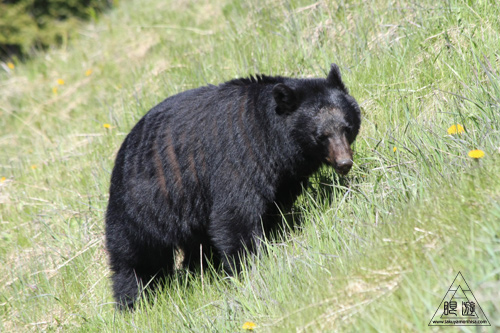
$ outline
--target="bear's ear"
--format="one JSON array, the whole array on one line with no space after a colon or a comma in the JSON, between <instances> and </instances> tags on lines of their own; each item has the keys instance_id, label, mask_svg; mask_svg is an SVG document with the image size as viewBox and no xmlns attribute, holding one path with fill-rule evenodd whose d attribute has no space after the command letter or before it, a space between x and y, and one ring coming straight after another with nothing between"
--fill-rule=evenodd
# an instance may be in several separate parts
<instances>
[{"instance_id":1,"label":"bear's ear","mask_svg":"<svg viewBox=\"0 0 500 333\"><path fill-rule=\"evenodd\" d=\"M297 98L294 90L288 86L282 83L277 83L273 88L272 93L277 105L276 112L281 115L282 114L290 114L296 109L297 105Z\"/></svg>"},{"instance_id":2,"label":"bear's ear","mask_svg":"<svg viewBox=\"0 0 500 333\"><path fill-rule=\"evenodd\" d=\"M346 91L346 87L342 81L340 70L338 66L334 63L331 63L331 68L326 80L328 85L332 87L340 89Z\"/></svg>"}]
</instances>

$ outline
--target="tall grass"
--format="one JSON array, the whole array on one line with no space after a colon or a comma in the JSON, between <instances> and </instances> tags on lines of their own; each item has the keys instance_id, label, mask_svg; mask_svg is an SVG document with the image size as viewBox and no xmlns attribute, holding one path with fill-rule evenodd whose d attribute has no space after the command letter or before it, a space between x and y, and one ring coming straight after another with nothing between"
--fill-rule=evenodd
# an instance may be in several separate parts
<instances>
[{"instance_id":1,"label":"tall grass","mask_svg":"<svg viewBox=\"0 0 500 333\"><path fill-rule=\"evenodd\" d=\"M500 10L494 1L381 1L318 2L263 0L249 3L240 1L208 2L142 0L121 3L119 7L79 32L81 36L64 48L40 54L28 62L0 69L0 180L0 253L0 331L50 330L129 331L238 331L246 320L256 322L258 331L424 331L458 271L464 275L492 326L491 331L500 329L500 223L500 153L500 88L498 43ZM363 107L363 125L355 146L355 167L347 178L339 178L326 166L311 179L311 183L294 207L300 226L265 243L261 257L251 257L240 278L227 278L207 267L202 277L183 272L151 302L142 302L135 313L116 313L112 302L106 254L103 241L103 218L114 155L126 134L140 117L163 98L192 87L257 73L308 77L325 75L331 61L340 65L347 86ZM465 133L450 136L446 131L453 123L465 126ZM483 149L486 157L475 161L466 154L472 149Z\"/></svg>"}]
</instances>

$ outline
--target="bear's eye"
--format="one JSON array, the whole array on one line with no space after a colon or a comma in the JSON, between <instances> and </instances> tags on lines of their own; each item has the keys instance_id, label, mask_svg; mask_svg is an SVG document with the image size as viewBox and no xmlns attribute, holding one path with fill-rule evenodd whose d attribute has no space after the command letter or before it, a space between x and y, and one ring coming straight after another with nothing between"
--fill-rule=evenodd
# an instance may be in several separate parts
<instances>
[{"instance_id":1,"label":"bear's eye","mask_svg":"<svg viewBox=\"0 0 500 333\"><path fill-rule=\"evenodd\" d=\"M329 136L330 135L323 133L325 134L320 134L318 138L318 141L324 141L328 140Z\"/></svg>"},{"instance_id":2,"label":"bear's eye","mask_svg":"<svg viewBox=\"0 0 500 333\"><path fill-rule=\"evenodd\" d=\"M354 141L355 137L354 133L353 132L354 130L352 126L349 126L344 129L344 132L349 142L352 143Z\"/></svg>"},{"instance_id":3,"label":"bear's eye","mask_svg":"<svg viewBox=\"0 0 500 333\"><path fill-rule=\"evenodd\" d=\"M348 136L351 132L352 134L352 126L346 125L348 126L343 126L343 130L345 134L346 133Z\"/></svg>"}]
</instances>

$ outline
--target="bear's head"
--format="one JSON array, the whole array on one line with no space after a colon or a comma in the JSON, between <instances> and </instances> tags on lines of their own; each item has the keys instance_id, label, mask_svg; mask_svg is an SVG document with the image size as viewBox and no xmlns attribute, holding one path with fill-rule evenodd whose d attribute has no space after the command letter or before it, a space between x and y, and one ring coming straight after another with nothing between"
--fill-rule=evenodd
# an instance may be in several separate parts
<instances>
[{"instance_id":1,"label":"bear's head","mask_svg":"<svg viewBox=\"0 0 500 333\"><path fill-rule=\"evenodd\" d=\"M291 135L300 147L304 156L312 162L325 162L331 164L339 174L345 175L349 172L353 164L353 153L350 146L354 141L359 131L361 120L360 109L356 101L348 92L342 80L339 68L336 64L332 64L330 71L326 79L312 79L292 80L276 84L272 91L276 106L276 112L285 118L291 129Z\"/></svg>"}]
</instances>

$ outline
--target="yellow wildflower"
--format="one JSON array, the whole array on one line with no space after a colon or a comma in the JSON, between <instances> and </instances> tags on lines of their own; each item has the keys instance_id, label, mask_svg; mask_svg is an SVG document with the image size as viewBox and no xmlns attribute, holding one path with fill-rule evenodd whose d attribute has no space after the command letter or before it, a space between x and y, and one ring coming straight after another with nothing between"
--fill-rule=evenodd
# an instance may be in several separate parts
<instances>
[{"instance_id":1,"label":"yellow wildflower","mask_svg":"<svg viewBox=\"0 0 500 333\"><path fill-rule=\"evenodd\" d=\"M111 125L107 123L104 123L103 126L104 128L109 129L111 128Z\"/></svg>"},{"instance_id":2,"label":"yellow wildflower","mask_svg":"<svg viewBox=\"0 0 500 333\"><path fill-rule=\"evenodd\" d=\"M57 88L56 86L52 88L52 91L54 95L57 95L58 91L58 86Z\"/></svg>"},{"instance_id":3,"label":"yellow wildflower","mask_svg":"<svg viewBox=\"0 0 500 333\"><path fill-rule=\"evenodd\" d=\"M247 330L253 330L256 326L256 324L252 322L245 322L242 327L242 329Z\"/></svg>"},{"instance_id":4,"label":"yellow wildflower","mask_svg":"<svg viewBox=\"0 0 500 333\"><path fill-rule=\"evenodd\" d=\"M85 76L90 76L92 73L92 69L88 69L85 73Z\"/></svg>"},{"instance_id":5,"label":"yellow wildflower","mask_svg":"<svg viewBox=\"0 0 500 333\"><path fill-rule=\"evenodd\" d=\"M60 85L64 85L65 83L66 82L62 79L57 79L57 84Z\"/></svg>"},{"instance_id":6,"label":"yellow wildflower","mask_svg":"<svg viewBox=\"0 0 500 333\"><path fill-rule=\"evenodd\" d=\"M6 181L6 177L1 177L0 179L0 183L2 183Z\"/></svg>"},{"instance_id":7,"label":"yellow wildflower","mask_svg":"<svg viewBox=\"0 0 500 333\"><path fill-rule=\"evenodd\" d=\"M462 125L458 124L454 124L448 128L447 132L449 135L453 135L460 134L464 132L465 132L464 127Z\"/></svg>"},{"instance_id":8,"label":"yellow wildflower","mask_svg":"<svg viewBox=\"0 0 500 333\"><path fill-rule=\"evenodd\" d=\"M479 159L484 157L485 155L484 151L480 150L471 150L470 152L469 150L468 156L475 159Z\"/></svg>"},{"instance_id":9,"label":"yellow wildflower","mask_svg":"<svg viewBox=\"0 0 500 333\"><path fill-rule=\"evenodd\" d=\"M33 164L32 166L31 164L31 169L35 170L36 168L37 170L37 165Z\"/></svg>"},{"instance_id":10,"label":"yellow wildflower","mask_svg":"<svg viewBox=\"0 0 500 333\"><path fill-rule=\"evenodd\" d=\"M395 147L397 146L393 147L393 152L396 152L397 151L397 147Z\"/></svg>"},{"instance_id":11,"label":"yellow wildflower","mask_svg":"<svg viewBox=\"0 0 500 333\"><path fill-rule=\"evenodd\" d=\"M8 62L7 65L8 68L10 69L14 69L15 67L15 66L12 62Z\"/></svg>"}]
</instances>

